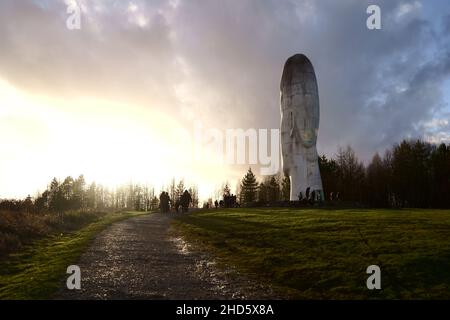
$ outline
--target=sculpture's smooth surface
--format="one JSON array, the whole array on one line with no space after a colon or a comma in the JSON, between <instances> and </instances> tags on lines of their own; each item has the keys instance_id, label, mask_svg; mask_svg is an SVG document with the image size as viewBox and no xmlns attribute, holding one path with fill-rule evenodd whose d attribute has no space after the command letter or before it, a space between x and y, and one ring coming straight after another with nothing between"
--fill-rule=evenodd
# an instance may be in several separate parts
<instances>
[{"instance_id":1,"label":"sculpture's smooth surface","mask_svg":"<svg viewBox=\"0 0 450 320\"><path fill-rule=\"evenodd\" d=\"M284 174L290 177L291 187L290 200L298 200L301 192L304 199L307 188L309 188L310 192L314 191L316 199L323 200L323 191L318 162L318 155L316 147L319 125L319 103L318 88L315 73L312 65L308 58L302 54L296 54L288 59L285 64L280 85L281 95L281 139L282 165Z\"/></svg>"}]
</instances>

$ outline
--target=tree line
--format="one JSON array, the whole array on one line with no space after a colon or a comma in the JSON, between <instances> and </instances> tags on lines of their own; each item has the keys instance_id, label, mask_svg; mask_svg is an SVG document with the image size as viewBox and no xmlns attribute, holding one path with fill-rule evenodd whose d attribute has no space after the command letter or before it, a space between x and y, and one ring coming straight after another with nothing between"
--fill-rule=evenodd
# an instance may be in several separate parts
<instances>
[{"instance_id":1,"label":"tree line","mask_svg":"<svg viewBox=\"0 0 450 320\"><path fill-rule=\"evenodd\" d=\"M366 167L351 147L340 148L334 158L327 158L324 154L318 158L326 202L335 199L339 193L339 200L347 203L375 207L450 208L450 146L443 143L437 146L420 140L406 140L394 145L381 156L377 152ZM78 178L67 177L62 182L55 178L51 181L46 190L33 198L29 196L22 200L0 200L0 210L35 212L61 212L69 210L130 210L145 211L154 210L159 207L159 197L154 188L146 185L129 183L112 190L94 182L87 185L82 174ZM279 175L267 176L259 181L250 168L239 182L235 198L239 205L254 205L290 201L290 178ZM161 191L167 191L171 199L179 199L184 190L188 190L192 198L192 207L198 207L199 201L197 186L185 186L184 180L177 181L173 178L171 183ZM222 188L220 196L232 196L227 182ZM209 198L208 204L211 208L214 202Z\"/></svg>"},{"instance_id":2,"label":"tree line","mask_svg":"<svg viewBox=\"0 0 450 320\"><path fill-rule=\"evenodd\" d=\"M326 202L334 200L339 194L339 200L349 203L374 207L407 207L430 208L450 208L450 146L442 143L438 146L419 140L406 140L394 145L381 156L377 152L366 167L351 147L339 148L335 158L328 158L324 155L318 158ZM270 203L289 200L290 181L288 177L274 176L267 176L260 183L250 168L240 182L238 196L240 203L246 205L257 203Z\"/></svg>"},{"instance_id":3,"label":"tree line","mask_svg":"<svg viewBox=\"0 0 450 320\"><path fill-rule=\"evenodd\" d=\"M157 209L159 206L159 194L156 193L155 188L147 185L130 183L113 189L104 186L95 182L87 184L83 175L80 175L77 179L70 176L61 181L54 177L45 190L33 198L29 196L22 200L14 199L10 199L0 200L0 210L37 213L44 212L55 212L59 213L72 210L118 211L123 210L148 211ZM167 189L174 199L185 190L184 180L180 180L177 184L173 178L171 185ZM198 206L198 189L195 185L188 188L192 196L193 200L193 206Z\"/></svg>"},{"instance_id":4,"label":"tree line","mask_svg":"<svg viewBox=\"0 0 450 320\"><path fill-rule=\"evenodd\" d=\"M350 147L339 150L336 159L328 159L323 155L319 161L324 191L327 196L334 191L340 192L342 200L359 203L375 207L406 207L429 208L450 208L450 146L443 143L437 146L421 140L405 140L385 151L383 157L376 153L366 167L358 158Z\"/></svg>"}]
</instances>

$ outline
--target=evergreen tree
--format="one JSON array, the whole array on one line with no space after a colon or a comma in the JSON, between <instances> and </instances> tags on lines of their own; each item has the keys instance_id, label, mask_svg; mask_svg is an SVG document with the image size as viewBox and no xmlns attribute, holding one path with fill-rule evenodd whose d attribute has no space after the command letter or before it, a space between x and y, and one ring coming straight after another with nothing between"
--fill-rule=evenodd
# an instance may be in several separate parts
<instances>
[{"instance_id":1,"label":"evergreen tree","mask_svg":"<svg viewBox=\"0 0 450 320\"><path fill-rule=\"evenodd\" d=\"M226 199L224 198L227 197L231 195L231 191L229 187L228 182L226 182L222 189L222 199Z\"/></svg>"},{"instance_id":2,"label":"evergreen tree","mask_svg":"<svg viewBox=\"0 0 450 320\"><path fill-rule=\"evenodd\" d=\"M371 162L367 168L366 173L366 189L367 193L365 197L367 202L372 206L377 207L387 207L389 198L388 190L386 180L387 182L387 172L385 166L385 164L377 152L373 157Z\"/></svg>"},{"instance_id":3,"label":"evergreen tree","mask_svg":"<svg viewBox=\"0 0 450 320\"><path fill-rule=\"evenodd\" d=\"M434 150L431 156L430 160L431 164L430 165L431 195L431 202L434 207L438 207L442 208L446 207L450 207L450 198L448 194L450 187L450 144L448 147L443 143Z\"/></svg>"},{"instance_id":4,"label":"evergreen tree","mask_svg":"<svg viewBox=\"0 0 450 320\"><path fill-rule=\"evenodd\" d=\"M24 201L23 203L23 207L24 211L28 213L32 212L33 208L33 203L32 199L30 195L28 195Z\"/></svg>"},{"instance_id":5,"label":"evergreen tree","mask_svg":"<svg viewBox=\"0 0 450 320\"><path fill-rule=\"evenodd\" d=\"M258 185L256 178L251 169L250 167L248 171L245 175L242 180L241 185L241 194L242 202L245 204L251 203L255 201L256 201L257 197Z\"/></svg>"},{"instance_id":6,"label":"evergreen tree","mask_svg":"<svg viewBox=\"0 0 450 320\"><path fill-rule=\"evenodd\" d=\"M431 153L431 145L421 141L405 141L395 146L394 145L392 162L393 178L392 185L395 196L400 202L401 206L416 207L427 207L429 203L430 186L429 161Z\"/></svg>"},{"instance_id":7,"label":"evergreen tree","mask_svg":"<svg viewBox=\"0 0 450 320\"><path fill-rule=\"evenodd\" d=\"M62 209L63 211L67 210L72 209L73 205L73 194L74 180L71 176L67 176L69 177L66 177L62 184L61 183L60 189L62 193Z\"/></svg>"},{"instance_id":8,"label":"evergreen tree","mask_svg":"<svg viewBox=\"0 0 450 320\"><path fill-rule=\"evenodd\" d=\"M280 200L280 186L275 176L272 176L268 178L267 187L267 197L269 202L276 202Z\"/></svg>"},{"instance_id":9,"label":"evergreen tree","mask_svg":"<svg viewBox=\"0 0 450 320\"><path fill-rule=\"evenodd\" d=\"M324 195L326 200L330 199L331 192L335 196L339 190L338 183L339 183L338 178L338 165L334 159L329 159L323 154L318 160L319 166L322 182Z\"/></svg>"},{"instance_id":10,"label":"evergreen tree","mask_svg":"<svg viewBox=\"0 0 450 320\"><path fill-rule=\"evenodd\" d=\"M58 181L55 177L51 182L49 188L49 209L53 212L61 212L63 209L63 195Z\"/></svg>"},{"instance_id":11,"label":"evergreen tree","mask_svg":"<svg viewBox=\"0 0 450 320\"><path fill-rule=\"evenodd\" d=\"M258 191L258 202L262 203L266 203L268 200L268 196L267 198L268 193L268 189L264 182L262 182L259 184Z\"/></svg>"}]
</instances>

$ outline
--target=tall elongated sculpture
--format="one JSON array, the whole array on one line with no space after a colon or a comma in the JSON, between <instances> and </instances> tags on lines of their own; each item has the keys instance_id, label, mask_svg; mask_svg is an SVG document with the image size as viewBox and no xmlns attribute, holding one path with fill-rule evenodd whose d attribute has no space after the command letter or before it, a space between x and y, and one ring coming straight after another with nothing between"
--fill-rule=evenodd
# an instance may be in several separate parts
<instances>
[{"instance_id":1,"label":"tall elongated sculpture","mask_svg":"<svg viewBox=\"0 0 450 320\"><path fill-rule=\"evenodd\" d=\"M318 88L314 69L308 58L302 54L296 54L288 59L284 66L280 85L281 97L280 95L281 118L281 141L282 163L283 171L285 175L290 177L290 182L291 186L290 195L291 200L298 200L301 193L304 199L308 187L311 194L315 194L316 199L324 200L322 184L318 162L318 155L316 147L320 118Z\"/></svg>"}]
</instances>

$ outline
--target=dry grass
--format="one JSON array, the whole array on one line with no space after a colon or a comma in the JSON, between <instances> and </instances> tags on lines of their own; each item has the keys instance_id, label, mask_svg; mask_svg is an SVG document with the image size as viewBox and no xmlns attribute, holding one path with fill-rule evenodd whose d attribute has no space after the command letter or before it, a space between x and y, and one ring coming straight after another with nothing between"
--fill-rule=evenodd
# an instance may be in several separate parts
<instances>
[{"instance_id":1,"label":"dry grass","mask_svg":"<svg viewBox=\"0 0 450 320\"><path fill-rule=\"evenodd\" d=\"M61 215L46 213L48 214L37 214L21 212L4 211L0 211L0 260L9 254L19 251L25 245L32 241L48 235L64 233L76 230L92 222L97 220L104 215L104 213L94 212L67 212Z\"/></svg>"},{"instance_id":2,"label":"dry grass","mask_svg":"<svg viewBox=\"0 0 450 320\"><path fill-rule=\"evenodd\" d=\"M42 218L45 225L49 226L49 234L33 240L15 253L10 255L0 263L0 300L9 299L46 299L53 298L55 293L65 284L67 266L75 264L97 234L113 223L132 217L148 213L140 212L125 212L104 214L91 212L74 212L65 214L62 221L57 216L39 217L30 216L22 219L31 219L33 224ZM70 230L67 232L58 232L58 230ZM21 218L12 217L13 220ZM93 219L93 222L86 222Z\"/></svg>"}]
</instances>

